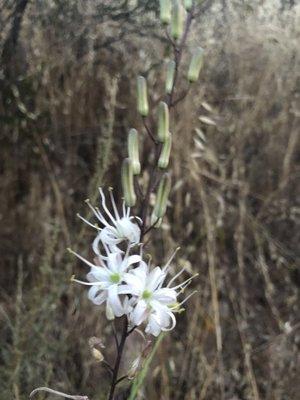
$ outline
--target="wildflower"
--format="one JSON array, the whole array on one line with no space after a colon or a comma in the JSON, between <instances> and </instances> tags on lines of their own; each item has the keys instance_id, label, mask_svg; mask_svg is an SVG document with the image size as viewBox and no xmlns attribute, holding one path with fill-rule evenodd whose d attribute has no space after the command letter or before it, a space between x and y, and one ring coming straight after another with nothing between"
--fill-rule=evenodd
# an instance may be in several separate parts
<instances>
[{"instance_id":1,"label":"wildflower","mask_svg":"<svg viewBox=\"0 0 300 400\"><path fill-rule=\"evenodd\" d=\"M116 252L119 251L117 245L126 240L131 245L135 245L139 243L141 234L139 226L135 223L131 221L140 219L138 217L130 216L130 207L126 208L123 202L123 215L119 214L111 189L109 192L113 209L113 213L110 212L106 205L105 197L102 188L99 188L102 206L102 213L98 207L93 207L88 200L86 202L103 227L104 228L99 228L98 226L94 225L79 215L80 218L89 225L100 231L93 243L93 249L96 255L100 255L99 246L100 240L105 245L109 246L111 250Z\"/></svg>"},{"instance_id":2,"label":"wildflower","mask_svg":"<svg viewBox=\"0 0 300 400\"><path fill-rule=\"evenodd\" d=\"M121 300L119 295L123 294L121 284L124 278L124 274L132 265L141 261L141 257L138 255L133 255L129 256L129 246L123 258L122 252L111 253L106 246L107 256L99 256L95 259L96 263L93 264L70 249L68 250L91 267L90 272L86 275L88 282L82 281L72 278L73 281L84 285L91 286L88 293L88 297L95 305L100 305L106 301L106 315L108 319L114 319L115 316L119 317L130 312L131 308L129 300L127 296L123 296L123 303Z\"/></svg>"},{"instance_id":3,"label":"wildflower","mask_svg":"<svg viewBox=\"0 0 300 400\"><path fill-rule=\"evenodd\" d=\"M170 286L178 276L182 273L184 269L179 272L169 283L166 287L162 287L164 283L170 263L175 254L175 252L164 268L156 267L150 271L149 266L142 260L138 267L123 275L126 283L122 289L123 293L129 293L136 299L132 302L134 307L130 314L131 323L137 326L147 321L145 332L153 335L158 336L161 331L168 331L173 329L176 324L176 319L174 315L179 309L180 304L177 303L177 296L193 278L193 276L178 286L170 287Z\"/></svg>"}]
</instances>

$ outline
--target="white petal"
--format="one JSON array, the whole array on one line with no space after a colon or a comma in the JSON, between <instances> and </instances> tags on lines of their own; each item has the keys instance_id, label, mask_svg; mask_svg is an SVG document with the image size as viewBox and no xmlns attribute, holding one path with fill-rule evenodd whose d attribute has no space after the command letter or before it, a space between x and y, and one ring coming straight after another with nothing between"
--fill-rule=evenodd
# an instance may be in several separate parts
<instances>
[{"instance_id":1,"label":"white petal","mask_svg":"<svg viewBox=\"0 0 300 400\"><path fill-rule=\"evenodd\" d=\"M109 253L108 256L107 265L109 270L113 272L118 273L121 271L122 261L122 257L120 253Z\"/></svg>"},{"instance_id":2,"label":"white petal","mask_svg":"<svg viewBox=\"0 0 300 400\"><path fill-rule=\"evenodd\" d=\"M96 255L100 255L99 246L98 248L99 244L100 239L101 241L101 235L100 237L101 231L96 237L93 242L92 244L92 248L94 252Z\"/></svg>"},{"instance_id":3,"label":"white petal","mask_svg":"<svg viewBox=\"0 0 300 400\"><path fill-rule=\"evenodd\" d=\"M145 301L143 300L139 300L141 301L138 301L134 309L131 314L131 319L134 325L138 326L139 325L144 321L146 320L147 316L147 305Z\"/></svg>"},{"instance_id":4,"label":"white petal","mask_svg":"<svg viewBox=\"0 0 300 400\"><path fill-rule=\"evenodd\" d=\"M151 300L151 305L154 310L152 316L160 326L162 330L166 331L171 330L175 327L176 323L176 320L174 315L171 311L167 306L162 304L155 300Z\"/></svg>"},{"instance_id":5,"label":"white petal","mask_svg":"<svg viewBox=\"0 0 300 400\"><path fill-rule=\"evenodd\" d=\"M111 285L108 289L108 298L107 302L108 302L113 311L115 316L119 317L123 315L124 313L124 309L118 295L118 285Z\"/></svg>"},{"instance_id":6,"label":"white petal","mask_svg":"<svg viewBox=\"0 0 300 400\"><path fill-rule=\"evenodd\" d=\"M153 334L152 335L157 337L160 333L161 332L161 328L160 326L155 319L151 313L149 320L145 330L146 334L147 333Z\"/></svg>"},{"instance_id":7,"label":"white petal","mask_svg":"<svg viewBox=\"0 0 300 400\"><path fill-rule=\"evenodd\" d=\"M157 289L153 294L153 299L154 299L163 304L171 304L176 302L177 298L177 294L175 290L168 288L160 288L162 289Z\"/></svg>"},{"instance_id":8,"label":"white petal","mask_svg":"<svg viewBox=\"0 0 300 400\"><path fill-rule=\"evenodd\" d=\"M165 278L166 275L165 274L161 269L160 267L155 267L150 273L147 278L146 286L148 290L152 292L157 289L160 284L162 283Z\"/></svg>"},{"instance_id":9,"label":"white petal","mask_svg":"<svg viewBox=\"0 0 300 400\"><path fill-rule=\"evenodd\" d=\"M108 245L115 245L122 242L122 238L119 237L119 234L115 227L111 226L109 226L104 228L103 228L101 232L100 231L99 236L102 242L107 244Z\"/></svg>"},{"instance_id":10,"label":"white petal","mask_svg":"<svg viewBox=\"0 0 300 400\"><path fill-rule=\"evenodd\" d=\"M123 260L122 267L121 266L122 271L124 271L129 268L132 264L139 263L141 260L141 256L137 255L133 255L128 257Z\"/></svg>"},{"instance_id":11,"label":"white petal","mask_svg":"<svg viewBox=\"0 0 300 400\"><path fill-rule=\"evenodd\" d=\"M105 282L109 280L109 273L105 268L99 267L92 267L90 271L86 276L89 282Z\"/></svg>"},{"instance_id":12,"label":"white petal","mask_svg":"<svg viewBox=\"0 0 300 400\"><path fill-rule=\"evenodd\" d=\"M123 284L125 285L118 285L118 294L132 294L132 290L131 286L127 285Z\"/></svg>"},{"instance_id":13,"label":"white petal","mask_svg":"<svg viewBox=\"0 0 300 400\"><path fill-rule=\"evenodd\" d=\"M134 273L129 272L130 273L126 273L123 275L123 279L131 288L132 295L133 294L138 296L141 295L145 288L144 282L142 281L140 277L133 274ZM133 272L135 270L131 271Z\"/></svg>"},{"instance_id":14,"label":"white petal","mask_svg":"<svg viewBox=\"0 0 300 400\"><path fill-rule=\"evenodd\" d=\"M107 296L107 292L100 289L99 290L99 286L93 286L89 289L88 296L89 300L91 300L94 304L99 305L100 305L106 300Z\"/></svg>"},{"instance_id":15,"label":"white petal","mask_svg":"<svg viewBox=\"0 0 300 400\"><path fill-rule=\"evenodd\" d=\"M129 217L124 217L119 220L118 220L116 224L116 228L119 234L119 237L126 239L131 243L134 244L138 244L140 240L140 233L141 233L140 229L137 224L136 224L132 222L131 221Z\"/></svg>"}]
</instances>

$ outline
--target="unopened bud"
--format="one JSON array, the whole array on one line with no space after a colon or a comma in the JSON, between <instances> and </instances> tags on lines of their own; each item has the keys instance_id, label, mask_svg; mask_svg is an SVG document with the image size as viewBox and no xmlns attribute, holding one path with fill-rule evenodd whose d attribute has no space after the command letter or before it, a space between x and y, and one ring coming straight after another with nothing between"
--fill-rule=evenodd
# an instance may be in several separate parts
<instances>
[{"instance_id":1,"label":"unopened bud","mask_svg":"<svg viewBox=\"0 0 300 400\"><path fill-rule=\"evenodd\" d=\"M162 218L157 217L154 212L153 210L153 214L152 212L150 223L153 228L158 228L160 227L162 222Z\"/></svg>"},{"instance_id":2,"label":"unopened bud","mask_svg":"<svg viewBox=\"0 0 300 400\"><path fill-rule=\"evenodd\" d=\"M173 87L174 82L175 70L176 65L175 61L171 60L172 61L169 61L167 65L166 82L165 89L166 87L166 92L167 94L171 94Z\"/></svg>"},{"instance_id":3,"label":"unopened bud","mask_svg":"<svg viewBox=\"0 0 300 400\"><path fill-rule=\"evenodd\" d=\"M98 362L102 362L104 359L104 357L100 350L96 349L97 348L92 348L92 355L94 359Z\"/></svg>"},{"instance_id":4,"label":"unopened bud","mask_svg":"<svg viewBox=\"0 0 300 400\"><path fill-rule=\"evenodd\" d=\"M160 0L160 19L163 24L169 24L171 20L171 0Z\"/></svg>"},{"instance_id":5,"label":"unopened bud","mask_svg":"<svg viewBox=\"0 0 300 400\"><path fill-rule=\"evenodd\" d=\"M113 321L115 317L112 307L108 304L110 303L106 302L106 315L107 319L111 321L112 319Z\"/></svg>"},{"instance_id":6,"label":"unopened bud","mask_svg":"<svg viewBox=\"0 0 300 400\"><path fill-rule=\"evenodd\" d=\"M128 137L128 153L129 157L132 162L132 166L133 174L136 175L140 173L141 169L141 167L139 159L139 148L138 137L138 133L136 129L130 129Z\"/></svg>"},{"instance_id":7,"label":"unopened bud","mask_svg":"<svg viewBox=\"0 0 300 400\"><path fill-rule=\"evenodd\" d=\"M149 109L147 95L147 86L146 79L142 76L138 76L137 81L137 102L138 112L144 117L148 115Z\"/></svg>"},{"instance_id":8,"label":"unopened bud","mask_svg":"<svg viewBox=\"0 0 300 400\"><path fill-rule=\"evenodd\" d=\"M166 211L168 198L171 187L171 181L170 176L168 173L164 173L164 174L161 179L158 189L154 208L153 213L157 218L162 218L164 215Z\"/></svg>"},{"instance_id":9,"label":"unopened bud","mask_svg":"<svg viewBox=\"0 0 300 400\"><path fill-rule=\"evenodd\" d=\"M203 64L203 60L204 50L200 47L198 47L194 52L194 53L191 60L188 72L188 79L190 82L194 82L198 80L199 74Z\"/></svg>"},{"instance_id":10,"label":"unopened bud","mask_svg":"<svg viewBox=\"0 0 300 400\"><path fill-rule=\"evenodd\" d=\"M184 6L187 11L190 11L192 7L193 4L193 0L184 0Z\"/></svg>"},{"instance_id":11,"label":"unopened bud","mask_svg":"<svg viewBox=\"0 0 300 400\"><path fill-rule=\"evenodd\" d=\"M138 372L141 366L141 358L139 355L132 363L130 368L127 374L127 378L130 380L134 379Z\"/></svg>"},{"instance_id":12,"label":"unopened bud","mask_svg":"<svg viewBox=\"0 0 300 400\"><path fill-rule=\"evenodd\" d=\"M172 142L172 137L171 133L168 133L168 135L163 145L159 159L158 164L159 168L163 169L167 168L167 167L169 163L170 154Z\"/></svg>"},{"instance_id":13,"label":"unopened bud","mask_svg":"<svg viewBox=\"0 0 300 400\"><path fill-rule=\"evenodd\" d=\"M134 189L132 161L128 158L127 158L123 161L122 170L122 185L125 203L128 207L131 207L135 205L136 201L136 197Z\"/></svg>"},{"instance_id":14,"label":"unopened bud","mask_svg":"<svg viewBox=\"0 0 300 400\"><path fill-rule=\"evenodd\" d=\"M169 130L169 110L167 105L164 101L159 103L158 112L158 137L159 141L164 142L168 136Z\"/></svg>"},{"instance_id":15,"label":"unopened bud","mask_svg":"<svg viewBox=\"0 0 300 400\"><path fill-rule=\"evenodd\" d=\"M180 0L175 0L173 6L172 12L171 27L171 33L172 37L176 40L180 38L182 36L184 28L185 18L185 10L181 4Z\"/></svg>"}]
</instances>

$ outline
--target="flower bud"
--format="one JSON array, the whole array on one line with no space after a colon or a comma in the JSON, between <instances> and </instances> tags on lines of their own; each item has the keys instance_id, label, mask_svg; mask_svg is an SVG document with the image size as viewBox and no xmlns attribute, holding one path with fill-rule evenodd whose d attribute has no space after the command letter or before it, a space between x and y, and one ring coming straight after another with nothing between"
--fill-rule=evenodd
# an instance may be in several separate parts
<instances>
[{"instance_id":1,"label":"flower bud","mask_svg":"<svg viewBox=\"0 0 300 400\"><path fill-rule=\"evenodd\" d=\"M188 79L190 82L194 82L198 80L199 74L203 64L203 58L204 50L200 47L198 47L194 52L194 53L191 60L188 72Z\"/></svg>"},{"instance_id":2,"label":"flower bud","mask_svg":"<svg viewBox=\"0 0 300 400\"><path fill-rule=\"evenodd\" d=\"M162 218L158 218L154 213L154 211L151 216L150 224L155 228L159 228L160 227L162 222Z\"/></svg>"},{"instance_id":3,"label":"flower bud","mask_svg":"<svg viewBox=\"0 0 300 400\"><path fill-rule=\"evenodd\" d=\"M171 60L172 61L169 61L167 65L166 82L165 86L167 95L168 94L171 94L173 86L175 73L175 68L176 64L175 61Z\"/></svg>"},{"instance_id":4,"label":"flower bud","mask_svg":"<svg viewBox=\"0 0 300 400\"><path fill-rule=\"evenodd\" d=\"M142 76L138 76L137 81L137 100L138 106L137 104L138 111L141 115L145 117L148 115L149 109L147 95L147 86L146 79Z\"/></svg>"},{"instance_id":5,"label":"flower bud","mask_svg":"<svg viewBox=\"0 0 300 400\"><path fill-rule=\"evenodd\" d=\"M136 129L130 129L128 137L128 155L129 157L132 162L132 166L133 174L136 175L140 173L141 169L141 167L139 159L139 148L138 137L138 133Z\"/></svg>"},{"instance_id":6,"label":"flower bud","mask_svg":"<svg viewBox=\"0 0 300 400\"><path fill-rule=\"evenodd\" d=\"M139 371L139 370L141 366L141 356L138 356L132 363L130 368L127 374L127 378L130 380L134 379Z\"/></svg>"},{"instance_id":7,"label":"flower bud","mask_svg":"<svg viewBox=\"0 0 300 400\"><path fill-rule=\"evenodd\" d=\"M125 203L128 207L131 207L135 205L136 201L136 197L134 189L133 176L133 170L132 163L131 159L127 158L123 161L122 170L122 185Z\"/></svg>"},{"instance_id":8,"label":"flower bud","mask_svg":"<svg viewBox=\"0 0 300 400\"><path fill-rule=\"evenodd\" d=\"M164 174L161 179L158 190L156 198L156 200L153 212L154 216L158 218L162 218L164 215L166 211L168 198L171 187L171 181L170 176L168 173L164 173Z\"/></svg>"},{"instance_id":9,"label":"flower bud","mask_svg":"<svg viewBox=\"0 0 300 400\"><path fill-rule=\"evenodd\" d=\"M100 362L102 362L104 359L104 357L100 350L96 349L97 348L92 348L91 351L92 351L92 355L95 360L95 361Z\"/></svg>"},{"instance_id":10,"label":"flower bud","mask_svg":"<svg viewBox=\"0 0 300 400\"><path fill-rule=\"evenodd\" d=\"M190 11L192 7L193 4L193 0L184 0L184 6L187 11Z\"/></svg>"},{"instance_id":11,"label":"flower bud","mask_svg":"<svg viewBox=\"0 0 300 400\"><path fill-rule=\"evenodd\" d=\"M164 142L166 139L169 133L169 110L167 105L164 101L159 103L158 112L158 137L159 141Z\"/></svg>"},{"instance_id":12,"label":"flower bud","mask_svg":"<svg viewBox=\"0 0 300 400\"><path fill-rule=\"evenodd\" d=\"M171 20L171 0L160 0L160 19L163 24L169 24Z\"/></svg>"},{"instance_id":13,"label":"flower bud","mask_svg":"<svg viewBox=\"0 0 300 400\"><path fill-rule=\"evenodd\" d=\"M158 162L158 164L159 168L164 169L168 167L170 155L172 140L172 136L170 132L169 132L167 137L163 145L160 156Z\"/></svg>"},{"instance_id":14,"label":"flower bud","mask_svg":"<svg viewBox=\"0 0 300 400\"><path fill-rule=\"evenodd\" d=\"M171 33L172 37L176 40L178 39L182 36L184 28L185 18L185 10L182 6L180 0L175 0L173 6L172 12L171 27Z\"/></svg>"}]
</instances>

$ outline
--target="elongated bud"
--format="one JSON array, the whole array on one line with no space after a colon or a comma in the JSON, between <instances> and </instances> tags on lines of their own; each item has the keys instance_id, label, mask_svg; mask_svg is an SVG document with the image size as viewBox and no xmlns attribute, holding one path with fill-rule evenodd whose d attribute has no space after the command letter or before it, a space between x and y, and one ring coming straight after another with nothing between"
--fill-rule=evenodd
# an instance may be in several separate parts
<instances>
[{"instance_id":1,"label":"elongated bud","mask_svg":"<svg viewBox=\"0 0 300 400\"><path fill-rule=\"evenodd\" d=\"M104 357L100 350L96 349L97 348L92 348L92 354L94 359L98 362L102 362L104 359Z\"/></svg>"},{"instance_id":2,"label":"elongated bud","mask_svg":"<svg viewBox=\"0 0 300 400\"><path fill-rule=\"evenodd\" d=\"M139 355L132 363L130 368L127 374L128 379L130 380L134 379L138 372L140 368L142 363L141 361L141 357Z\"/></svg>"},{"instance_id":3,"label":"elongated bud","mask_svg":"<svg viewBox=\"0 0 300 400\"><path fill-rule=\"evenodd\" d=\"M158 137L159 141L164 142L168 136L169 132L169 110L167 105L164 101L159 103L158 112Z\"/></svg>"},{"instance_id":4,"label":"elongated bud","mask_svg":"<svg viewBox=\"0 0 300 400\"><path fill-rule=\"evenodd\" d=\"M157 217L158 218L162 218L164 215L166 211L168 198L171 187L171 181L170 176L168 173L164 173L164 174L161 179L157 193L156 200L153 212L153 215Z\"/></svg>"},{"instance_id":5,"label":"elongated bud","mask_svg":"<svg viewBox=\"0 0 300 400\"><path fill-rule=\"evenodd\" d=\"M192 7L193 4L193 0L184 0L184 6L187 11L190 11Z\"/></svg>"},{"instance_id":6,"label":"elongated bud","mask_svg":"<svg viewBox=\"0 0 300 400\"><path fill-rule=\"evenodd\" d=\"M169 61L167 65L166 82L165 89L166 87L166 92L167 94L171 94L173 86L175 73L175 69L176 65L175 61L171 60L172 61Z\"/></svg>"},{"instance_id":7,"label":"elongated bud","mask_svg":"<svg viewBox=\"0 0 300 400\"><path fill-rule=\"evenodd\" d=\"M123 161L122 170L122 185L125 203L128 207L131 207L135 205L136 201L136 197L134 189L133 178L133 174L132 161L128 158L127 158Z\"/></svg>"},{"instance_id":8,"label":"elongated bud","mask_svg":"<svg viewBox=\"0 0 300 400\"><path fill-rule=\"evenodd\" d=\"M155 227L153 228L158 228L160 227L162 222L162 218L158 218L154 213L154 211L151 216L151 220L150 222L151 226Z\"/></svg>"},{"instance_id":9,"label":"elongated bud","mask_svg":"<svg viewBox=\"0 0 300 400\"><path fill-rule=\"evenodd\" d=\"M137 94L138 100L137 98L138 106L137 104L138 110L138 112L144 117L148 115L149 109L147 95L147 86L146 79L142 76L138 76L137 81Z\"/></svg>"},{"instance_id":10,"label":"elongated bud","mask_svg":"<svg viewBox=\"0 0 300 400\"><path fill-rule=\"evenodd\" d=\"M138 133L136 129L132 128L129 132L128 139L128 155L130 159L132 162L132 166L133 174L136 175L140 173L141 169L141 167L139 159L139 148L138 137Z\"/></svg>"},{"instance_id":11,"label":"elongated bud","mask_svg":"<svg viewBox=\"0 0 300 400\"><path fill-rule=\"evenodd\" d=\"M159 159L158 164L159 168L163 169L167 168L167 167L169 163L170 154L172 141L172 137L171 133L168 133L168 135L163 145Z\"/></svg>"},{"instance_id":12,"label":"elongated bud","mask_svg":"<svg viewBox=\"0 0 300 400\"><path fill-rule=\"evenodd\" d=\"M162 23L166 25L170 23L171 19L171 0L160 0L160 19Z\"/></svg>"},{"instance_id":13,"label":"elongated bud","mask_svg":"<svg viewBox=\"0 0 300 400\"><path fill-rule=\"evenodd\" d=\"M172 37L176 40L180 38L182 36L184 28L185 18L185 10L181 4L180 0L175 0L173 5L171 23L171 33Z\"/></svg>"},{"instance_id":14,"label":"elongated bud","mask_svg":"<svg viewBox=\"0 0 300 400\"><path fill-rule=\"evenodd\" d=\"M194 82L198 80L199 74L203 64L203 60L204 50L200 47L198 47L194 52L194 53L191 60L188 72L188 79L190 82Z\"/></svg>"}]
</instances>

